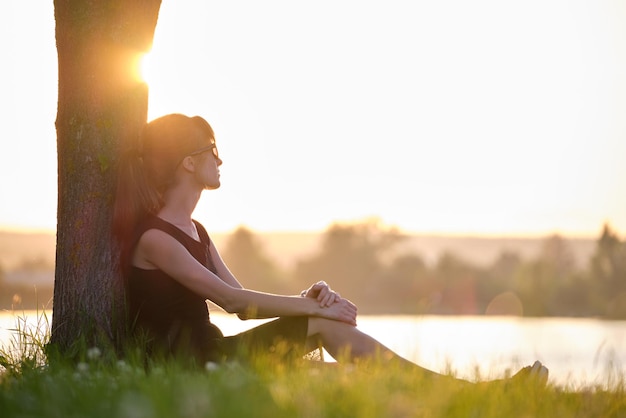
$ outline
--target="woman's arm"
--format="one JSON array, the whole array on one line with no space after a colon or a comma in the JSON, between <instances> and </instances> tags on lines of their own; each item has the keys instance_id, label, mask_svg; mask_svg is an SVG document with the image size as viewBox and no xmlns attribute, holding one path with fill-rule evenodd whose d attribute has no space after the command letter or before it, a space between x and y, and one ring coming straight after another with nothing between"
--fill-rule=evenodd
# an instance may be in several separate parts
<instances>
[{"instance_id":1,"label":"woman's arm","mask_svg":"<svg viewBox=\"0 0 626 418\"><path fill-rule=\"evenodd\" d=\"M315 298L305 298L294 296L286 296L264 293L233 286L214 274L201 264L177 241L163 231L152 229L145 232L139 240L132 262L139 267L146 268L158 268L196 293L212 301L230 313L235 313L249 318L260 317L291 316L317 316L340 321L356 325L356 306L345 299L323 308Z\"/></svg>"},{"instance_id":2,"label":"woman's arm","mask_svg":"<svg viewBox=\"0 0 626 418\"><path fill-rule=\"evenodd\" d=\"M217 276L221 279L226 283L233 287L242 289L243 287L240 283L228 268L221 257L217 249L213 243L213 241L210 241L209 249L209 253L214 266L216 267Z\"/></svg>"},{"instance_id":3,"label":"woman's arm","mask_svg":"<svg viewBox=\"0 0 626 418\"><path fill-rule=\"evenodd\" d=\"M319 281L300 294L300 296L312 298L316 299L321 307L328 307L339 301L340 295L332 290L325 281ZM209 248L209 253L212 261L217 273L217 276L225 282L233 287L243 289L243 287L225 264L213 242L211 240ZM246 314L238 313L239 318L243 320L250 319Z\"/></svg>"}]
</instances>

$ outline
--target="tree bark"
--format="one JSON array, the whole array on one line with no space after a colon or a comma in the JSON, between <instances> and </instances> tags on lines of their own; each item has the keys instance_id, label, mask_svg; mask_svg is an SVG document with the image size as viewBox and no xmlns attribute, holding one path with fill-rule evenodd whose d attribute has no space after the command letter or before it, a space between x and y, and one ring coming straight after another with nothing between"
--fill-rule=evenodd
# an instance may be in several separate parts
<instances>
[{"instance_id":1,"label":"tree bark","mask_svg":"<svg viewBox=\"0 0 626 418\"><path fill-rule=\"evenodd\" d=\"M58 183L57 242L51 342L60 352L69 352L77 343L103 347L110 344L117 346L123 333L124 296L118 269L118 256L111 237L112 208L117 178L117 165L121 152L136 142L140 129L147 120L148 88L138 77L137 66L140 56L151 48L161 0L54 0L59 71L57 128Z\"/></svg>"}]
</instances>

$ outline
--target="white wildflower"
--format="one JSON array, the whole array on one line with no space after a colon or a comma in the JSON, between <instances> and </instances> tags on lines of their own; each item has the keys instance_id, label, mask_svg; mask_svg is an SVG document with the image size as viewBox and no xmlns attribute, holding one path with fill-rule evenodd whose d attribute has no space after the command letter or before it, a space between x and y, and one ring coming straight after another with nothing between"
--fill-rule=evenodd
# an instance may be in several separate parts
<instances>
[{"instance_id":1,"label":"white wildflower","mask_svg":"<svg viewBox=\"0 0 626 418\"><path fill-rule=\"evenodd\" d=\"M215 371L219 369L219 365L217 363L209 361L205 365L205 369L210 372L211 372Z\"/></svg>"},{"instance_id":2,"label":"white wildflower","mask_svg":"<svg viewBox=\"0 0 626 418\"><path fill-rule=\"evenodd\" d=\"M139 393L132 393L132 392L124 395L118 403L118 412L112 416L121 416L131 418L149 418L157 415L151 399Z\"/></svg>"},{"instance_id":3,"label":"white wildflower","mask_svg":"<svg viewBox=\"0 0 626 418\"><path fill-rule=\"evenodd\" d=\"M97 347L93 347L87 350L87 358L90 360L94 360L98 359L101 355L102 354L100 349Z\"/></svg>"},{"instance_id":4,"label":"white wildflower","mask_svg":"<svg viewBox=\"0 0 626 418\"><path fill-rule=\"evenodd\" d=\"M117 369L123 372L129 372L131 369L129 365L123 360L118 360L116 364Z\"/></svg>"}]
</instances>

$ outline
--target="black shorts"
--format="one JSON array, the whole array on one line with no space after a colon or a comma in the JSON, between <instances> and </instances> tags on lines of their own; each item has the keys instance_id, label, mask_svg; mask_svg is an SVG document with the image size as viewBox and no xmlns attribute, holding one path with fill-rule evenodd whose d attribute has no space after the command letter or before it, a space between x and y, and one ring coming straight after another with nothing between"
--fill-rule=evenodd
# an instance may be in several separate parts
<instances>
[{"instance_id":1,"label":"black shorts","mask_svg":"<svg viewBox=\"0 0 626 418\"><path fill-rule=\"evenodd\" d=\"M283 317L268 322L238 334L231 336L224 337L221 343L221 349L222 359L227 360L237 359L242 360L257 355L277 355L286 360L294 360L303 357L306 353L306 342L308 330L308 317L303 316Z\"/></svg>"}]
</instances>

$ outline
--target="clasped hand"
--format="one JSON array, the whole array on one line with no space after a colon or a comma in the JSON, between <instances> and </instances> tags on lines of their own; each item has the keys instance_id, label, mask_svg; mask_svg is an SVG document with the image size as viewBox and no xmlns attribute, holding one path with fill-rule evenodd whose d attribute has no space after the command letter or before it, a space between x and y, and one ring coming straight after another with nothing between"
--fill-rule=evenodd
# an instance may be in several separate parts
<instances>
[{"instance_id":1,"label":"clasped hand","mask_svg":"<svg viewBox=\"0 0 626 418\"><path fill-rule=\"evenodd\" d=\"M357 308L353 303L346 299L341 298L340 293L335 292L329 287L327 283L323 281L319 281L311 286L310 288L302 292L302 296L316 299L322 308L328 308L327 313L327 318L345 322L356 327Z\"/></svg>"},{"instance_id":2,"label":"clasped hand","mask_svg":"<svg viewBox=\"0 0 626 418\"><path fill-rule=\"evenodd\" d=\"M342 299L339 293L333 291L328 284L324 281L319 281L311 286L306 290L302 292L302 296L311 298L315 298L319 303L321 307L328 307L335 303L339 302Z\"/></svg>"}]
</instances>

